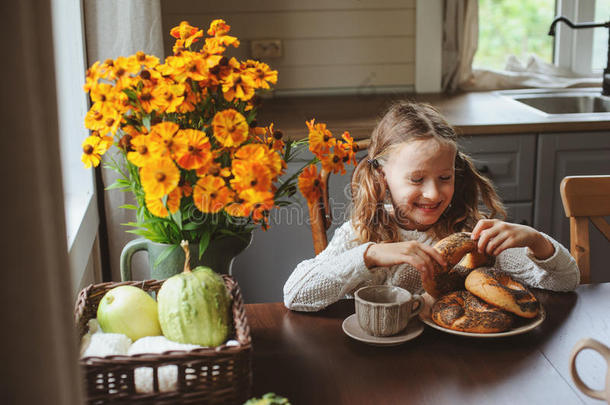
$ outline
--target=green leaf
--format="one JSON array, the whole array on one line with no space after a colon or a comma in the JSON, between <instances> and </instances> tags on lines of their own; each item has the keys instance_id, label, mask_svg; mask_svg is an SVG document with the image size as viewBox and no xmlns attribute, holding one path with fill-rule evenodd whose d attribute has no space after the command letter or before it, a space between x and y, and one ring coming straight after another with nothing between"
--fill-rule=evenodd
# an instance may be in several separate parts
<instances>
[{"instance_id":1,"label":"green leaf","mask_svg":"<svg viewBox=\"0 0 610 405\"><path fill-rule=\"evenodd\" d=\"M176 224L180 230L183 230L182 221L182 216L181 211L179 208L175 213L171 213L171 217Z\"/></svg>"},{"instance_id":2,"label":"green leaf","mask_svg":"<svg viewBox=\"0 0 610 405\"><path fill-rule=\"evenodd\" d=\"M189 222L182 227L182 230L187 231L191 231L199 229L201 226L202 225L194 222Z\"/></svg>"},{"instance_id":3,"label":"green leaf","mask_svg":"<svg viewBox=\"0 0 610 405\"><path fill-rule=\"evenodd\" d=\"M119 206L119 208L133 210L137 210L138 208L137 206L130 204L126 204Z\"/></svg>"},{"instance_id":4,"label":"green leaf","mask_svg":"<svg viewBox=\"0 0 610 405\"><path fill-rule=\"evenodd\" d=\"M151 119L150 115L146 115L142 117L142 123L146 128L149 132L150 131Z\"/></svg>"},{"instance_id":5,"label":"green leaf","mask_svg":"<svg viewBox=\"0 0 610 405\"><path fill-rule=\"evenodd\" d=\"M200 260L207 249L208 246L210 241L211 233L208 229L204 230L201 236L201 238L199 242L199 258Z\"/></svg>"},{"instance_id":6,"label":"green leaf","mask_svg":"<svg viewBox=\"0 0 610 405\"><path fill-rule=\"evenodd\" d=\"M171 245L173 246L169 246L158 256L153 265L153 268L155 268L164 260L171 254L173 253L175 249L179 247L178 245Z\"/></svg>"},{"instance_id":7,"label":"green leaf","mask_svg":"<svg viewBox=\"0 0 610 405\"><path fill-rule=\"evenodd\" d=\"M129 188L129 185L125 185L120 183L119 180L121 179L119 179L112 184L106 187L105 186L105 190L122 189Z\"/></svg>"}]
</instances>

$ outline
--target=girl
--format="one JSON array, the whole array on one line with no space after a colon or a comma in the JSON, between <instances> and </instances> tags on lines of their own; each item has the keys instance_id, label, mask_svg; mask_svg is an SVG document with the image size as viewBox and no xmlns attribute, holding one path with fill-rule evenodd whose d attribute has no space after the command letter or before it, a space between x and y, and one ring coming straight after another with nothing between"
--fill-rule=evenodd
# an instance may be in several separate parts
<instances>
[{"instance_id":1,"label":"girl","mask_svg":"<svg viewBox=\"0 0 610 405\"><path fill-rule=\"evenodd\" d=\"M439 240L455 232L471 231L473 240L478 240L478 251L496 256L495 268L502 269L529 286L560 291L573 290L579 283L579 272L574 260L562 245L550 237L530 227L491 219L498 215L505 217L505 211L490 181L477 172L470 158L459 150L455 131L432 106L408 102L398 102L390 108L373 132L367 158L360 161L352 178L353 207L350 220L337 229L328 247L314 258L300 263L286 282L284 288L284 303L287 308L300 311L317 311L354 292L363 285L387 284L399 286L415 293L422 293L422 278L431 277L434 261L446 266L443 258L432 246ZM491 211L486 216L479 210L479 200Z\"/></svg>"}]
</instances>

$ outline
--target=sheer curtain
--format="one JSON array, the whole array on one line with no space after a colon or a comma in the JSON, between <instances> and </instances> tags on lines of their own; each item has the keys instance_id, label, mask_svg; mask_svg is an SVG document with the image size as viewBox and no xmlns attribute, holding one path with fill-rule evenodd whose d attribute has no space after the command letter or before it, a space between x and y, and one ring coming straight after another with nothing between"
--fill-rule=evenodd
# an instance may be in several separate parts
<instances>
[{"instance_id":1,"label":"sheer curtain","mask_svg":"<svg viewBox=\"0 0 610 405\"><path fill-rule=\"evenodd\" d=\"M444 0L443 30L442 69L442 87L443 91L451 93L460 89L463 85L472 81L472 62L477 49L478 41L478 0Z\"/></svg>"},{"instance_id":2,"label":"sheer curtain","mask_svg":"<svg viewBox=\"0 0 610 405\"><path fill-rule=\"evenodd\" d=\"M163 48L160 0L85 0L85 26L88 62L89 66L98 60L103 61L109 58L113 59L119 56L127 56L140 51L163 58ZM135 220L135 211L118 208L124 204L135 204L132 194L114 190L96 190L104 194L105 214L108 237L109 259L113 280L120 280L119 260L121 251L124 245L136 236L125 232L128 228L120 224ZM147 265L146 259L135 255L133 265L134 279L143 272ZM118 175L113 171L108 169L102 169L102 175L104 187L108 186L114 182ZM106 158L115 154L116 148L107 153Z\"/></svg>"}]
</instances>

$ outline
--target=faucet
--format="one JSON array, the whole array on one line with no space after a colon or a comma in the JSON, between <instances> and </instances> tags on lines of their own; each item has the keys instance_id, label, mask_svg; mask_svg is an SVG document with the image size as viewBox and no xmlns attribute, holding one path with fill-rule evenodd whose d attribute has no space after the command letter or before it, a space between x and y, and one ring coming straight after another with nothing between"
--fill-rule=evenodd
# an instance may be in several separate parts
<instances>
[{"instance_id":1,"label":"faucet","mask_svg":"<svg viewBox=\"0 0 610 405\"><path fill-rule=\"evenodd\" d=\"M573 29L590 28L601 27L610 28L610 21L605 22L601 23L594 23L590 22L584 23L574 23L566 17L562 16L557 16L553 21L550 27L548 35L555 36L555 27L558 22L562 21L566 24ZM610 31L609 33L608 53L607 58L607 65L603 72L602 91L602 95L606 96L610 96Z\"/></svg>"}]
</instances>

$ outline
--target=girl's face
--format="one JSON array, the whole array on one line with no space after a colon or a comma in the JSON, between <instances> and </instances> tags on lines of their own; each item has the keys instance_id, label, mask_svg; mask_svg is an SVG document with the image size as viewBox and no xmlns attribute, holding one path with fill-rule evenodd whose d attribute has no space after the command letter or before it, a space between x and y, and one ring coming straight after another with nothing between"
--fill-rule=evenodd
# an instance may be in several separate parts
<instances>
[{"instance_id":1,"label":"girl's face","mask_svg":"<svg viewBox=\"0 0 610 405\"><path fill-rule=\"evenodd\" d=\"M382 169L391 195L394 208L395 217L402 226L408 229L424 230L435 224L451 202L454 191L456 150L454 146L439 141L434 138L409 141L397 147L389 156Z\"/></svg>"}]
</instances>

